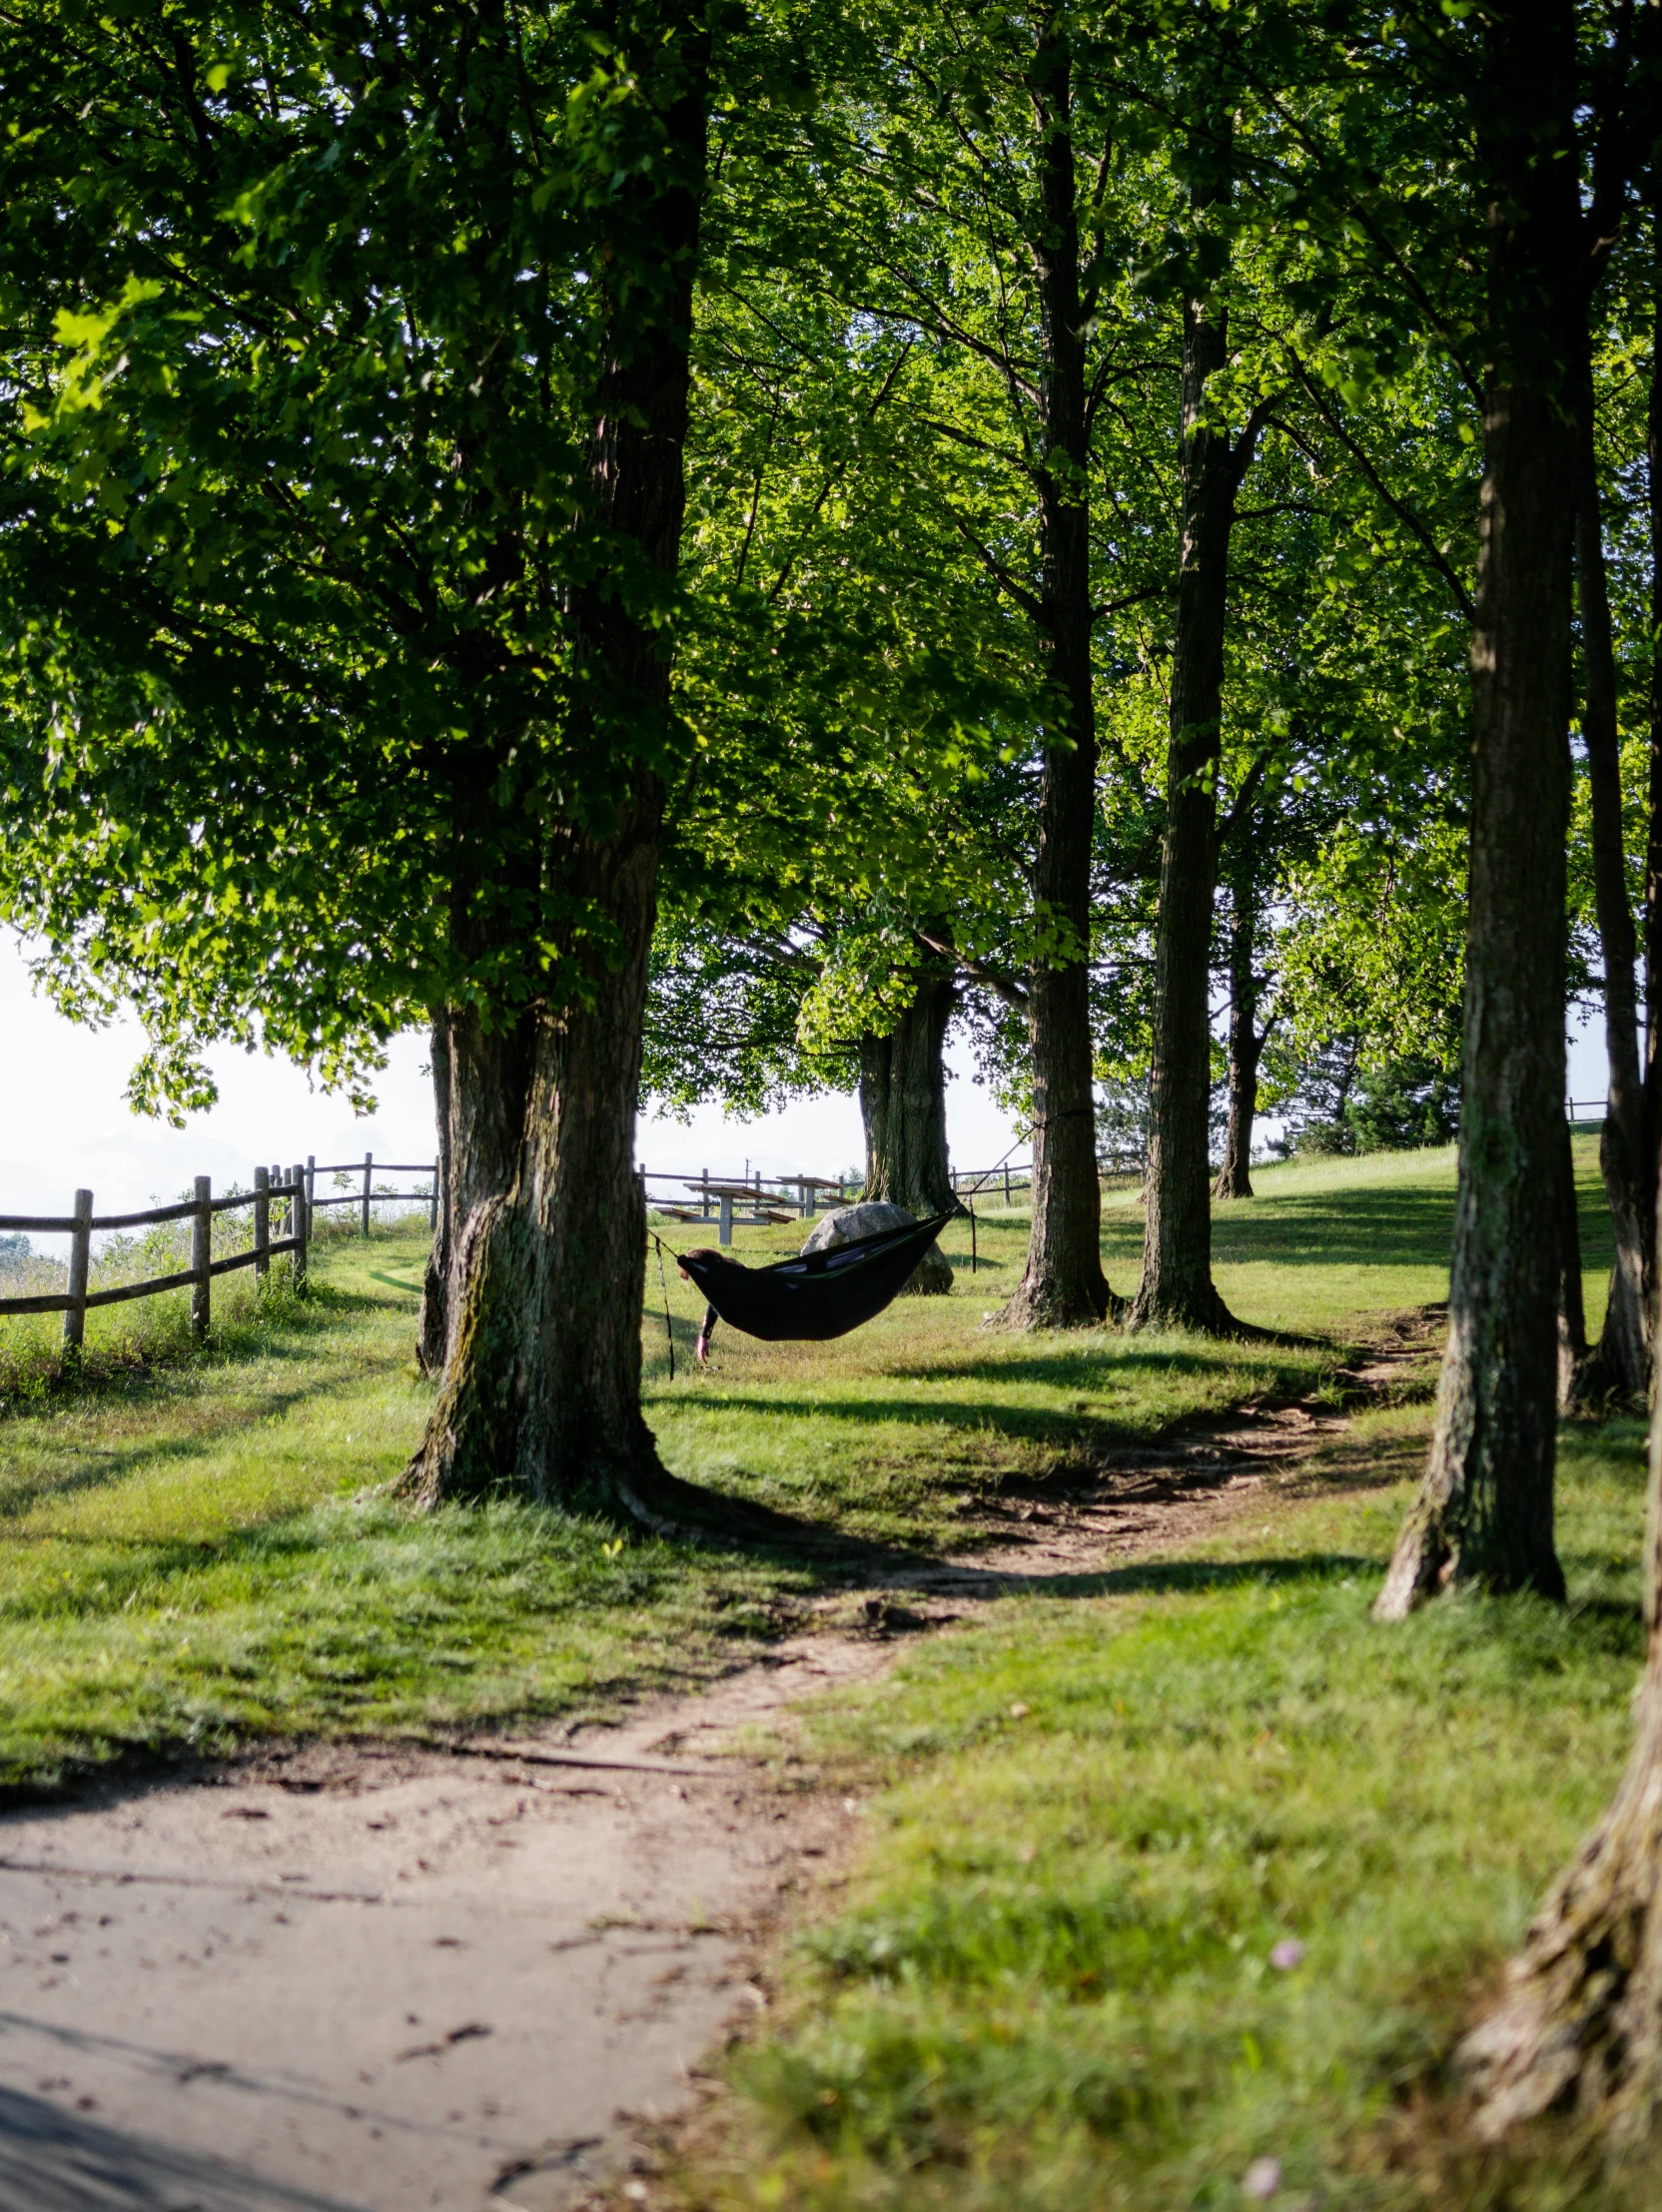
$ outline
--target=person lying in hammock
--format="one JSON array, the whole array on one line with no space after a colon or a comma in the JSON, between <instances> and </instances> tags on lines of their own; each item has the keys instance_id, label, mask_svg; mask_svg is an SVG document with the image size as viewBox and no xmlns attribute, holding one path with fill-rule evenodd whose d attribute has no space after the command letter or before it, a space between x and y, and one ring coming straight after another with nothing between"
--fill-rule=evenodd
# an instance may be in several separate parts
<instances>
[{"instance_id":1,"label":"person lying in hammock","mask_svg":"<svg viewBox=\"0 0 1662 2212\"><path fill-rule=\"evenodd\" d=\"M680 1274L704 1291L709 1302L693 1349L700 1365L707 1365L710 1338L718 1318L762 1340L825 1341L865 1324L893 1300L950 1216L943 1212L923 1222L910 1222L835 1246L805 1252L761 1268L747 1268L712 1247L695 1247L677 1256Z\"/></svg>"}]
</instances>

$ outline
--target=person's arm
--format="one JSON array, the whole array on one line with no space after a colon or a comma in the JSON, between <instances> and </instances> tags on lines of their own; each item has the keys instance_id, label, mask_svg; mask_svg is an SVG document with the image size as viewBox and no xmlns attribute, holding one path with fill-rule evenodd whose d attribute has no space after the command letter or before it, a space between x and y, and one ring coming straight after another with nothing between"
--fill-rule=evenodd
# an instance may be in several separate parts
<instances>
[{"instance_id":1,"label":"person's arm","mask_svg":"<svg viewBox=\"0 0 1662 2212\"><path fill-rule=\"evenodd\" d=\"M713 1304L707 1304L694 1347L695 1357L700 1365L706 1365L710 1338L719 1316Z\"/></svg>"}]
</instances>

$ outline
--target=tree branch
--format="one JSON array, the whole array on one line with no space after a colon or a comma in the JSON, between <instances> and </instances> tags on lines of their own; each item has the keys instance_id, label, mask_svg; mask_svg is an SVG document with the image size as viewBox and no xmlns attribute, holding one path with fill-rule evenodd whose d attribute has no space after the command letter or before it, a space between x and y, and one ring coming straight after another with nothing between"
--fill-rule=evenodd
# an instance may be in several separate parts
<instances>
[{"instance_id":1,"label":"tree branch","mask_svg":"<svg viewBox=\"0 0 1662 2212\"><path fill-rule=\"evenodd\" d=\"M1474 599L1420 517L1410 505L1391 492L1361 445L1351 436L1294 351L1287 345L1284 353L1318 416L1346 448L1385 504L1414 535L1432 563L1448 585L1464 618L1469 622L1475 619Z\"/></svg>"}]
</instances>

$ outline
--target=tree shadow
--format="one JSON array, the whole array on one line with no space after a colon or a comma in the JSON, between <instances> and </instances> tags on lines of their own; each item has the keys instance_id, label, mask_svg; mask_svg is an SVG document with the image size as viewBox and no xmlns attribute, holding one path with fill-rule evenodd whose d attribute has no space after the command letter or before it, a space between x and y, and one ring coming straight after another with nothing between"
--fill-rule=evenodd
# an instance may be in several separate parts
<instances>
[{"instance_id":1,"label":"tree shadow","mask_svg":"<svg viewBox=\"0 0 1662 2212\"><path fill-rule=\"evenodd\" d=\"M855 1425L946 1429L1053 1443L1060 1446L1086 1438L1129 1448L1156 1442L1149 1429L1095 1413L1015 1406L990 1407L983 1401L859 1398L816 1400L809 1406L785 1404L760 1396L728 1391L717 1397L682 1400L684 1408L715 1418L733 1412L777 1423L815 1419ZM1171 1427L1158 1433L1169 1438Z\"/></svg>"},{"instance_id":2,"label":"tree shadow","mask_svg":"<svg viewBox=\"0 0 1662 2212\"><path fill-rule=\"evenodd\" d=\"M272 2180L248 2169L98 2122L35 2096L0 2087L0 2204L9 2212L172 2212L188 2206L191 2212L364 2212L364 2208ZM4 2015L6 2026L52 2033L45 2023Z\"/></svg>"},{"instance_id":3,"label":"tree shadow","mask_svg":"<svg viewBox=\"0 0 1662 2212\"><path fill-rule=\"evenodd\" d=\"M1218 1265L1270 1261L1281 1266L1447 1266L1452 1245L1455 1191L1389 1187L1269 1197L1261 1202L1262 1209L1215 1215L1212 1252Z\"/></svg>"},{"instance_id":4,"label":"tree shadow","mask_svg":"<svg viewBox=\"0 0 1662 2212\"><path fill-rule=\"evenodd\" d=\"M675 1536L701 1550L801 1569L822 1592L874 1587L993 1598L1020 1593L1073 1595L1144 1586L1124 1579L1144 1574L1252 1578L1268 1571L1291 1575L1298 1563L1150 1564L1063 1572L983 1565L961 1557L948 1559L936 1549L861 1535L776 1507L728 1496L673 1476L654 1486L654 1505L676 1517ZM1165 1504L1219 1490L1219 1470L1175 1470L1163 1485L1142 1469L1126 1471L1141 1488L1111 1492L1116 1504ZM1314 1554L1317 1571L1382 1571L1380 1561ZM1008 1546L1012 1532L1005 1528L986 1531L987 1538ZM1091 1490L1103 1497L1106 1487L1098 1482ZM1080 1499L1092 1493L1081 1487L1072 1494Z\"/></svg>"}]
</instances>

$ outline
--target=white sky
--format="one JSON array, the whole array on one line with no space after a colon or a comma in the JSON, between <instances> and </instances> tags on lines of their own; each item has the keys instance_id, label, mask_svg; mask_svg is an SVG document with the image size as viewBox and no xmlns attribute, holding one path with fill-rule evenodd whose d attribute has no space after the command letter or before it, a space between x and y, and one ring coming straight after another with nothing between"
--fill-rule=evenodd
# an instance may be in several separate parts
<instances>
[{"instance_id":1,"label":"white sky","mask_svg":"<svg viewBox=\"0 0 1662 2212\"><path fill-rule=\"evenodd\" d=\"M0 1212L65 1212L77 1186L91 1186L97 1212L125 1210L173 1198L204 1172L218 1185L250 1181L254 1164L361 1159L367 1150L393 1162L430 1159L434 1149L433 1111L424 1035L396 1040L374 1114L359 1119L345 1101L313 1089L304 1070L230 1047L210 1055L221 1102L177 1130L133 1113L122 1093L143 1041L136 1023L95 1030L66 1021L32 986L17 938L0 930L0 1035L8 1045L0 1085ZM864 1160L858 1101L843 1095L795 1103L779 1113L748 1122L727 1118L715 1107L698 1109L689 1124L646 1118L637 1131L637 1156L643 1167L674 1173L743 1172L838 1175ZM965 1053L948 1092L949 1138L956 1164L989 1167L1011 1144L1015 1128L973 1080Z\"/></svg>"},{"instance_id":2,"label":"white sky","mask_svg":"<svg viewBox=\"0 0 1662 2212\"><path fill-rule=\"evenodd\" d=\"M288 1063L226 1048L212 1056L221 1102L179 1130L132 1113L122 1093L142 1043L135 1024L95 1031L69 1022L33 991L16 937L0 931L0 1033L8 1045L0 1097L0 1212L66 1212L79 1185L92 1187L97 1211L123 1210L174 1197L202 1172L219 1184L249 1180L255 1162L361 1159L367 1149L388 1160L415 1161L433 1156L433 1115L424 1037L397 1040L374 1114L359 1119L345 1101L313 1090L305 1073ZM703 1107L688 1125L647 1118L639 1125L636 1156L645 1168L673 1173L841 1173L858 1167L864 1148L857 1103L851 1094L795 1103L776 1114L745 1123ZM958 1052L948 1095L948 1132L955 1166L989 1168L1013 1141L1014 1126L971 1076L968 1053ZM1602 1025L1595 1021L1570 1036L1570 1097L1601 1102L1605 1091Z\"/></svg>"}]
</instances>

